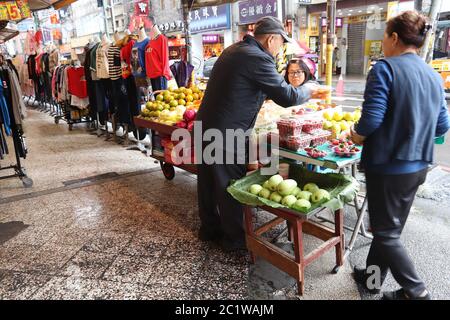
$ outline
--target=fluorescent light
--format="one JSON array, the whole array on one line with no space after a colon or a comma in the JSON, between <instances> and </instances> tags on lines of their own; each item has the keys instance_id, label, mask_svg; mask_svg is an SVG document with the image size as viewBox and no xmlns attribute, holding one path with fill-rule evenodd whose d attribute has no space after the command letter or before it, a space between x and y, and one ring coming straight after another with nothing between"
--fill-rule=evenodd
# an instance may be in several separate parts
<instances>
[{"instance_id":1,"label":"fluorescent light","mask_svg":"<svg viewBox=\"0 0 450 320\"><path fill-rule=\"evenodd\" d=\"M357 11L360 13L362 13L362 10Z\"/></svg>"},{"instance_id":2,"label":"fluorescent light","mask_svg":"<svg viewBox=\"0 0 450 320\"><path fill-rule=\"evenodd\" d=\"M350 8L349 12L353 12L352 8L351 10Z\"/></svg>"}]
</instances>

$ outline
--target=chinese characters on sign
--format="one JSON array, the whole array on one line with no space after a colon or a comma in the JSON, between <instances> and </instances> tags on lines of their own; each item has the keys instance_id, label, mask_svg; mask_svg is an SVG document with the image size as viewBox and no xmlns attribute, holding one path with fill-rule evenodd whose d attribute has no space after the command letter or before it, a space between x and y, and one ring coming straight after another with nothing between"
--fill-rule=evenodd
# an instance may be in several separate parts
<instances>
[{"instance_id":1,"label":"chinese characters on sign","mask_svg":"<svg viewBox=\"0 0 450 320\"><path fill-rule=\"evenodd\" d=\"M28 0L18 0L14 1L0 1L0 20L11 20L13 21L20 20L31 17L31 13L28 4Z\"/></svg>"},{"instance_id":2,"label":"chinese characters on sign","mask_svg":"<svg viewBox=\"0 0 450 320\"><path fill-rule=\"evenodd\" d=\"M196 33L201 32L214 30L227 29L231 27L230 18L230 4L224 4L224 5L205 7L195 10L189 12L189 29L192 33Z\"/></svg>"},{"instance_id":3,"label":"chinese characters on sign","mask_svg":"<svg viewBox=\"0 0 450 320\"><path fill-rule=\"evenodd\" d=\"M239 18L240 24L249 24L254 23L263 17L268 16L278 17L278 13L277 0L250 0L246 1L239 1Z\"/></svg>"},{"instance_id":4,"label":"chinese characters on sign","mask_svg":"<svg viewBox=\"0 0 450 320\"><path fill-rule=\"evenodd\" d=\"M204 35L202 38L202 42L205 43L218 43L219 41L219 36L217 35Z\"/></svg>"}]
</instances>

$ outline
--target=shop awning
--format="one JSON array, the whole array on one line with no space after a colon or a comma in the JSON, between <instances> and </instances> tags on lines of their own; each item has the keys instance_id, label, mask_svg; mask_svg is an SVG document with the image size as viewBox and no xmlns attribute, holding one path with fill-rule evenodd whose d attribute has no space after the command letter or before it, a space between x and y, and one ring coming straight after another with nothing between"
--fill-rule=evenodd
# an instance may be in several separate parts
<instances>
[{"instance_id":1,"label":"shop awning","mask_svg":"<svg viewBox=\"0 0 450 320\"><path fill-rule=\"evenodd\" d=\"M40 10L47 9L53 6L55 9L59 9L69 5L77 0L30 0L28 1L31 11L36 11Z\"/></svg>"},{"instance_id":2,"label":"shop awning","mask_svg":"<svg viewBox=\"0 0 450 320\"><path fill-rule=\"evenodd\" d=\"M19 31L6 28L5 28L0 31L0 44L4 43L9 40L13 38L19 34Z\"/></svg>"}]
</instances>

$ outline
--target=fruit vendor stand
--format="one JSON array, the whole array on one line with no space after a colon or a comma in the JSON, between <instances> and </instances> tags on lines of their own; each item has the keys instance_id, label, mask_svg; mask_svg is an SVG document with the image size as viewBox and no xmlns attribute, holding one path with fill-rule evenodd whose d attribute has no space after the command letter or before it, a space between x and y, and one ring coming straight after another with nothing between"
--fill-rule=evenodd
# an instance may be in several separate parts
<instances>
[{"instance_id":1,"label":"fruit vendor stand","mask_svg":"<svg viewBox=\"0 0 450 320\"><path fill-rule=\"evenodd\" d=\"M229 193L237 200L245 205L245 223L247 247L250 252L252 263L256 256L261 257L293 277L297 280L299 294L303 296L305 283L305 268L334 247L336 255L336 269L344 264L344 233L343 229L344 209L344 204L352 201L356 195L359 187L358 182L353 177L334 173L322 174L307 170L301 166L291 164L289 171L289 180L294 180L301 190L308 185L316 185L329 191L323 192L328 194L327 198L315 202L311 207L299 208L294 205L290 207L288 203L280 203L253 193L248 190L253 186L264 185L267 178L258 171L244 178L234 182L228 189ZM294 245L294 256L271 243L262 237L263 234L284 221L288 222L290 238ZM273 214L276 218L254 230L253 223L253 208L259 208ZM334 211L335 225L334 230L311 220L314 216L324 210L330 210ZM304 254L303 235L308 234L324 241L321 245L308 254ZM291 195L284 198L292 197Z\"/></svg>"},{"instance_id":2,"label":"fruit vendor stand","mask_svg":"<svg viewBox=\"0 0 450 320\"><path fill-rule=\"evenodd\" d=\"M295 151L283 148L273 148L272 152L280 157L280 158L292 160L307 165L312 165L316 169L323 168L333 170L337 172L346 172L350 169L352 177L356 179L357 165L360 161L361 156L361 152L351 156L345 157L340 156L333 152L335 146L330 141L317 147L317 149L327 152L327 156L315 158L311 157L305 150ZM364 223L364 218L367 211L368 202L365 194L358 193L356 197L353 199L353 203L357 216L357 221L354 227L345 227L353 232L351 238L345 248L344 259L347 258L353 249L355 242L360 231L365 238L372 238L372 234L368 233ZM332 222L323 217L318 217L323 221ZM334 272L337 272L339 268L335 268Z\"/></svg>"},{"instance_id":3,"label":"fruit vendor stand","mask_svg":"<svg viewBox=\"0 0 450 320\"><path fill-rule=\"evenodd\" d=\"M177 127L143 119L139 117L135 117L134 122L137 127L150 129L151 133L151 157L159 161L160 163L161 169L166 179L171 180L175 177L175 170L171 152L173 145L169 146L172 134L174 130L178 129ZM196 173L196 168L195 164L178 164L176 166L191 173ZM190 162L194 163L194 161Z\"/></svg>"}]
</instances>

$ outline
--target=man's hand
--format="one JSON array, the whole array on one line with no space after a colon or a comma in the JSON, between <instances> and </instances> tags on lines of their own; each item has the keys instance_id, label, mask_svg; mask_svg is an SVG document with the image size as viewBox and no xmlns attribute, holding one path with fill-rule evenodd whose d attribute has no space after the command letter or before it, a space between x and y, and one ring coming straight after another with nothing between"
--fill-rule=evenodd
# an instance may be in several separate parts
<instances>
[{"instance_id":1,"label":"man's hand","mask_svg":"<svg viewBox=\"0 0 450 320\"><path fill-rule=\"evenodd\" d=\"M359 145L363 145L364 141L367 138L365 137L360 135L355 131L353 125L350 130L351 134L351 138L354 143Z\"/></svg>"}]
</instances>

